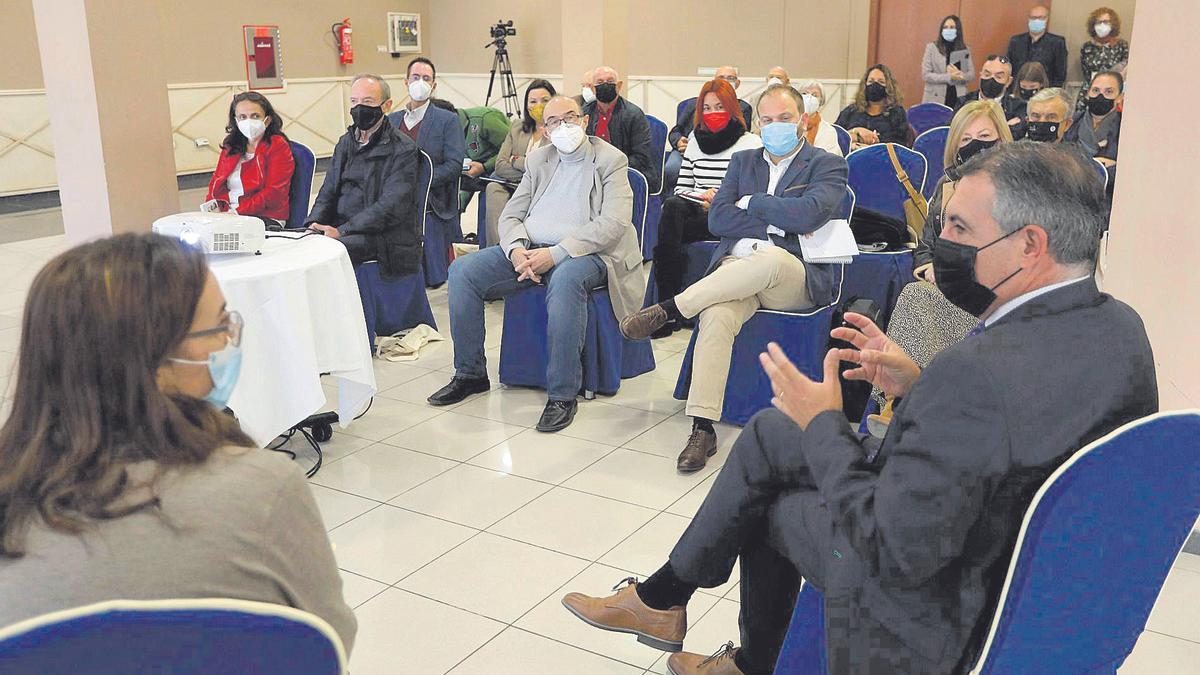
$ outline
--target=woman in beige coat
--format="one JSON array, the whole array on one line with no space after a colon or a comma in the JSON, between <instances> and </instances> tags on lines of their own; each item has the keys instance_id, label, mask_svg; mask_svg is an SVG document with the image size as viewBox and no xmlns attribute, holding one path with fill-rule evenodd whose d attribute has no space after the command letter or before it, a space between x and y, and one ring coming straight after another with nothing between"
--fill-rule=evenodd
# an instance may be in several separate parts
<instances>
[{"instance_id":1,"label":"woman in beige coat","mask_svg":"<svg viewBox=\"0 0 1200 675\"><path fill-rule=\"evenodd\" d=\"M975 73L969 48L965 45L961 20L955 14L944 18L939 27L939 32L934 41L927 44L922 61L922 74L924 85L922 103L938 103L953 108L967 95L967 84L974 81Z\"/></svg>"},{"instance_id":2,"label":"woman in beige coat","mask_svg":"<svg viewBox=\"0 0 1200 675\"><path fill-rule=\"evenodd\" d=\"M526 88L523 118L513 122L498 154L493 175L508 182L511 186L498 183L489 183L485 191L486 209L486 243L491 246L499 242L498 223L502 212L516 186L523 178L525 171L525 157L533 150L548 142L542 132L542 108L556 92L552 84L543 79L535 79Z\"/></svg>"}]
</instances>

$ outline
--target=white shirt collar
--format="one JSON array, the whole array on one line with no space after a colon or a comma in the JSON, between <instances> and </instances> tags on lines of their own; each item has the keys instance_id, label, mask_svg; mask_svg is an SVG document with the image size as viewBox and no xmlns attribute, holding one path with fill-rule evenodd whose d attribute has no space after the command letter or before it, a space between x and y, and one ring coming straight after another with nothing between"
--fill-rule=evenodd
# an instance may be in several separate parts
<instances>
[{"instance_id":1,"label":"white shirt collar","mask_svg":"<svg viewBox=\"0 0 1200 675\"><path fill-rule=\"evenodd\" d=\"M1040 296L1072 284L1091 278L1091 274L1077 278L1045 286L1023 294L1003 304L984 321L984 326L989 327L1001 318L1026 303Z\"/></svg>"},{"instance_id":2,"label":"white shirt collar","mask_svg":"<svg viewBox=\"0 0 1200 675\"><path fill-rule=\"evenodd\" d=\"M410 110L405 108L404 118L406 126L410 129L421 123L430 105L430 100L426 100L426 102L414 109Z\"/></svg>"}]
</instances>

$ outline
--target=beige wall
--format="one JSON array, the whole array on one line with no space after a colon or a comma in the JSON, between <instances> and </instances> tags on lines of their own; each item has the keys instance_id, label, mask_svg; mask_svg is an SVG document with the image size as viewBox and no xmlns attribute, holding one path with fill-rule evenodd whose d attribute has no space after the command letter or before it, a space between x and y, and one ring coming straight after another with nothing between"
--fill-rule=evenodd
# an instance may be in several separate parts
<instances>
[{"instance_id":1,"label":"beige wall","mask_svg":"<svg viewBox=\"0 0 1200 675\"><path fill-rule=\"evenodd\" d=\"M157 3L164 28L164 68L169 84L245 80L245 67L242 25L247 24L268 24L280 26L284 78L333 77L361 72L400 73L413 54L404 54L397 58L377 51L377 45L386 45L386 14L390 11L418 12L427 23L430 18L430 0L346 0L335 4L301 3L290 0L206 0L202 2L181 2ZM0 41L0 89L42 88L36 33L33 29L32 0L1 0L0 5L0 25L6 26L6 38ZM355 62L348 66L339 63L330 25L349 16L353 29ZM119 0L106 0L115 14L124 8ZM428 51L430 35L423 36L423 47Z\"/></svg>"},{"instance_id":2,"label":"beige wall","mask_svg":"<svg viewBox=\"0 0 1200 675\"><path fill-rule=\"evenodd\" d=\"M491 41L488 29L500 20L513 20L518 34L508 40L509 55L515 73L555 74L560 72L562 56L560 3L556 0L430 0L432 10L426 24L426 35L430 40L432 57L440 71L461 73L487 72L492 66L493 50L482 47Z\"/></svg>"},{"instance_id":3,"label":"beige wall","mask_svg":"<svg viewBox=\"0 0 1200 675\"><path fill-rule=\"evenodd\" d=\"M1200 222L1190 200L1200 183L1195 157L1200 157L1200 138L1193 134L1174 134L1165 145L1163 131L1177 126L1176 111L1200 108L1200 89L1179 85L1192 77L1192 67L1187 58L1180 58L1181 45L1190 44L1200 20L1200 3L1144 3L1131 42L1138 46L1131 56L1131 68L1137 77L1125 104L1121 136L1120 168L1114 201L1104 289L1133 306L1144 320L1154 348L1162 409L1200 408L1200 362L1195 345L1200 305L1200 265L1195 264L1200 245Z\"/></svg>"},{"instance_id":4,"label":"beige wall","mask_svg":"<svg viewBox=\"0 0 1200 675\"><path fill-rule=\"evenodd\" d=\"M1130 41L1132 51L1134 44L1130 39L1134 22L1135 0L1054 0L1049 28L1050 32L1066 36L1069 58L1068 81L1076 81L1082 78L1079 60L1079 51L1082 44L1090 40L1087 30L1087 18L1091 11L1100 6L1106 6L1118 13L1122 23L1122 37Z\"/></svg>"}]
</instances>

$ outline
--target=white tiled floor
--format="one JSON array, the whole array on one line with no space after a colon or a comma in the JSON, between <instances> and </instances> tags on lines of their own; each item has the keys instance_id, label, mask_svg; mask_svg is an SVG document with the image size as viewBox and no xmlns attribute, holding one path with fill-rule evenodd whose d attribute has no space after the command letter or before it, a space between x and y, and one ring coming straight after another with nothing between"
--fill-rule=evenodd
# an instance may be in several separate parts
<instances>
[{"instance_id":1,"label":"white tiled floor","mask_svg":"<svg viewBox=\"0 0 1200 675\"><path fill-rule=\"evenodd\" d=\"M665 657L627 636L594 630L564 611L559 598L572 590L601 595L626 576L644 576L659 566L711 487L739 430L719 427L720 451L706 470L685 478L674 471L674 461L690 425L671 395L687 338L679 335L654 343L659 370L624 383L619 396L581 403L579 417L563 434L545 435L532 430L545 399L541 392L496 388L449 409L428 408L423 398L449 380L450 345L444 342L414 364L376 363L381 392L368 415L324 445L325 465L312 481L313 491L333 540L348 602L356 608L360 629L350 664L355 675L406 673L504 674L509 673L664 674ZM1184 554L1171 573L1141 641L1121 672L1140 675L1200 672L1200 629L1195 608L1200 598L1200 557ZM64 245L61 236L0 245L0 265L8 282L0 293L0 385L5 383L17 348L19 317L27 284L40 266ZM687 649L708 653L738 636L736 572L729 584L697 594L690 605ZM494 379L502 304L487 307ZM445 290L429 294L439 326L449 325Z\"/></svg>"}]
</instances>

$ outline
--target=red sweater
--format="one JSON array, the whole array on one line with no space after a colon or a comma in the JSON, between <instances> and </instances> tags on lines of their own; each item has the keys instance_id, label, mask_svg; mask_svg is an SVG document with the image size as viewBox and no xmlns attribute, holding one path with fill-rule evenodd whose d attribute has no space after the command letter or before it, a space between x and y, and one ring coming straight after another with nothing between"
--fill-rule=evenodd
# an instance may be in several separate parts
<instances>
[{"instance_id":1,"label":"red sweater","mask_svg":"<svg viewBox=\"0 0 1200 675\"><path fill-rule=\"evenodd\" d=\"M239 214L269 217L284 222L289 214L289 189L295 166L291 149L285 137L276 135L260 142L256 149L254 158L242 164L240 174L244 190L237 208ZM241 156L223 149L218 164L210 181L206 200L229 200L228 177L238 165Z\"/></svg>"}]
</instances>

